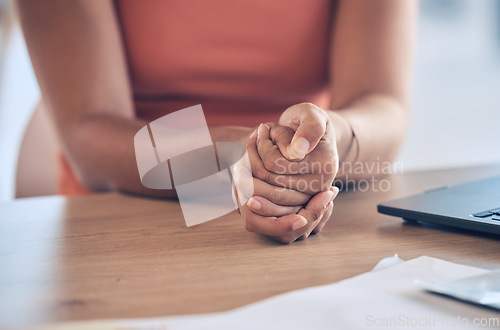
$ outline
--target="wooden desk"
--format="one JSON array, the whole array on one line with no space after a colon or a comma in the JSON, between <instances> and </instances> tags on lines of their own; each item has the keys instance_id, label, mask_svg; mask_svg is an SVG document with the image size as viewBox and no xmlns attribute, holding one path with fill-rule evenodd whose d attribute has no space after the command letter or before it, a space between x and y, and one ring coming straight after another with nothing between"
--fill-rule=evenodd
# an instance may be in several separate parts
<instances>
[{"instance_id":1,"label":"wooden desk","mask_svg":"<svg viewBox=\"0 0 500 330\"><path fill-rule=\"evenodd\" d=\"M342 192L337 199L333 217L320 235L286 246L245 231L238 214L232 213L220 219L190 228L185 227L179 204L175 202L132 197L114 193L74 198L50 197L26 199L0 205L0 326L20 326L67 320L144 317L223 311L291 290L338 281L370 270L382 258L398 253L404 260L426 255L460 263L489 268L500 268L500 238L482 234L473 234L462 231L403 224L401 220L376 213L376 203L441 186L500 174L500 166L394 175L390 178L390 192Z\"/></svg>"}]
</instances>

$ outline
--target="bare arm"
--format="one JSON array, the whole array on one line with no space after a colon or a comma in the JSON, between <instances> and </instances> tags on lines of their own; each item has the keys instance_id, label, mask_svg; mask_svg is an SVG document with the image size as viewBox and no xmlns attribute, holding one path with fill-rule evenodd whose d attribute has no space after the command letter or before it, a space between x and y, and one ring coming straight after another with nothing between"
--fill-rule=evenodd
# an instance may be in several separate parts
<instances>
[{"instance_id":1,"label":"bare arm","mask_svg":"<svg viewBox=\"0 0 500 330\"><path fill-rule=\"evenodd\" d=\"M144 188L140 181L136 164L133 139L137 131L146 124L136 118L132 99L132 93L127 68L125 55L113 2L109 0L52 0L48 1L26 0L17 0L18 10L25 37L44 100L50 110L59 135L64 153L77 171L77 175L86 186L94 190L116 189L141 194L157 196L175 196L175 191L171 190L160 191ZM248 128L238 127L221 127L210 129L213 140L241 141L252 131Z\"/></svg>"},{"instance_id":2,"label":"bare arm","mask_svg":"<svg viewBox=\"0 0 500 330\"><path fill-rule=\"evenodd\" d=\"M404 138L409 116L409 89L416 14L416 0L380 0L376 1L354 0L340 0L336 19L333 27L331 57L331 92L332 100L329 114L337 134L337 143L339 150L341 173L345 163L356 161L367 169L374 162L393 162ZM364 174L356 176L351 174L350 178L365 178L374 174L366 170Z\"/></svg>"}]
</instances>

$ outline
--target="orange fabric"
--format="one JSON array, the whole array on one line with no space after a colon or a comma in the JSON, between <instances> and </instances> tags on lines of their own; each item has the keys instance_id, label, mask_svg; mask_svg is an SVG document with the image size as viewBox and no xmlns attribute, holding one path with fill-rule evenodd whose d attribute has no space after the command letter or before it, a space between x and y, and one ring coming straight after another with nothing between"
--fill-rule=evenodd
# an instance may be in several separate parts
<instances>
[{"instance_id":1,"label":"orange fabric","mask_svg":"<svg viewBox=\"0 0 500 330\"><path fill-rule=\"evenodd\" d=\"M226 125L256 126L262 122L277 122L280 114L289 106L303 102L312 102L321 107L329 107L328 84L328 53L333 5L331 0L288 0L284 1L254 0L217 0L193 2L182 0L116 0L117 16L120 24L128 62L136 112L139 118L151 121L171 112L196 104L202 104L209 126ZM74 175L70 175L69 167L66 161L61 169L61 183L65 188L72 187L70 192L85 191L76 188L78 183Z\"/></svg>"},{"instance_id":2,"label":"orange fabric","mask_svg":"<svg viewBox=\"0 0 500 330\"><path fill-rule=\"evenodd\" d=\"M88 194L92 192L84 187L82 183L77 179L70 165L65 156L61 153L59 153L58 156L59 173L58 180L58 184L59 194L70 196Z\"/></svg>"}]
</instances>

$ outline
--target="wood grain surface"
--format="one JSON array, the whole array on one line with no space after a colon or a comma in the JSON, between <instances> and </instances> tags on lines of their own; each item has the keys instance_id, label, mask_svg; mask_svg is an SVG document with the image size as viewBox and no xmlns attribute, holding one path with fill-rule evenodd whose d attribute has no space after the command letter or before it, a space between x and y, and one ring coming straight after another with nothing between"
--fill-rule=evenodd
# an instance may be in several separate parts
<instances>
[{"instance_id":1,"label":"wood grain surface","mask_svg":"<svg viewBox=\"0 0 500 330\"><path fill-rule=\"evenodd\" d=\"M0 327L23 326L70 320L145 317L224 311L291 290L339 281L368 271L382 258L398 254L403 260L425 255L460 263L492 269L500 267L500 237L441 227L404 224L400 219L377 214L377 203L445 185L463 182L500 174L500 165L474 168L409 173L380 178L390 184L390 191L343 191L336 200L332 218L321 234L285 246L244 230L240 216L235 212L213 221L186 229L179 204L174 201L157 200L112 193L70 198L58 197L37 197L0 204Z\"/></svg>"}]
</instances>

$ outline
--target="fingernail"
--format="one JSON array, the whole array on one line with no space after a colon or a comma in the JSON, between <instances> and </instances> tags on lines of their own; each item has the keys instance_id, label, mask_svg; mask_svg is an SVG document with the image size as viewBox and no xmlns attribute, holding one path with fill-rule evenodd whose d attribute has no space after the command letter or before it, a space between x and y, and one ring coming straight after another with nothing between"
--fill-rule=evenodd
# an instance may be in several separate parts
<instances>
[{"instance_id":1,"label":"fingernail","mask_svg":"<svg viewBox=\"0 0 500 330\"><path fill-rule=\"evenodd\" d=\"M335 186L333 186L330 189L331 192L332 190L333 194L333 195L330 201L334 200L337 196L339 192L339 188Z\"/></svg>"},{"instance_id":2,"label":"fingernail","mask_svg":"<svg viewBox=\"0 0 500 330\"><path fill-rule=\"evenodd\" d=\"M296 221L292 224L292 230L296 230L303 227L307 224L307 220L304 218L301 219Z\"/></svg>"},{"instance_id":3,"label":"fingernail","mask_svg":"<svg viewBox=\"0 0 500 330\"><path fill-rule=\"evenodd\" d=\"M259 201L255 200L253 197L249 199L247 203L250 208L254 210L259 210L262 208L262 204Z\"/></svg>"},{"instance_id":4,"label":"fingernail","mask_svg":"<svg viewBox=\"0 0 500 330\"><path fill-rule=\"evenodd\" d=\"M330 190L328 190L325 194L322 201L324 207L326 207L331 200L332 200L334 193Z\"/></svg>"},{"instance_id":5,"label":"fingernail","mask_svg":"<svg viewBox=\"0 0 500 330\"><path fill-rule=\"evenodd\" d=\"M291 156L299 159L303 159L309 150L310 146L310 144L308 140L302 137L299 137L293 141L289 149Z\"/></svg>"},{"instance_id":6,"label":"fingernail","mask_svg":"<svg viewBox=\"0 0 500 330\"><path fill-rule=\"evenodd\" d=\"M258 128L257 133L257 139L260 139L261 132L263 124L261 123Z\"/></svg>"}]
</instances>

